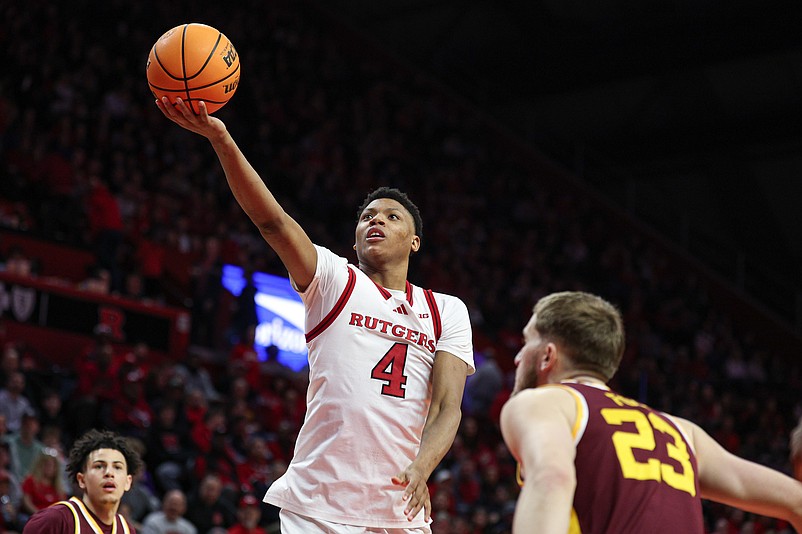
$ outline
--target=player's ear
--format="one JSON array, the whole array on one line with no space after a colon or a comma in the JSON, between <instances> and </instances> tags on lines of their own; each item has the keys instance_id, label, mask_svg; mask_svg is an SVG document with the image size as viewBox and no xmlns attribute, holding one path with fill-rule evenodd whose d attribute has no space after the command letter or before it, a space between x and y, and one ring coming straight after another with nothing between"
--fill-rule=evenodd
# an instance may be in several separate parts
<instances>
[{"instance_id":1,"label":"player's ear","mask_svg":"<svg viewBox=\"0 0 802 534\"><path fill-rule=\"evenodd\" d=\"M85 490L86 486L84 479L84 474L80 472L79 472L77 473L76 474L76 480L79 487L80 488Z\"/></svg>"},{"instance_id":2,"label":"player's ear","mask_svg":"<svg viewBox=\"0 0 802 534\"><path fill-rule=\"evenodd\" d=\"M557 361L557 349L555 343L547 343L545 348L544 353L539 365L541 371L548 371L552 370L555 366Z\"/></svg>"},{"instance_id":3,"label":"player's ear","mask_svg":"<svg viewBox=\"0 0 802 534\"><path fill-rule=\"evenodd\" d=\"M411 247L412 253L417 252L420 248L420 240L419 236L415 235L414 235L412 239Z\"/></svg>"}]
</instances>

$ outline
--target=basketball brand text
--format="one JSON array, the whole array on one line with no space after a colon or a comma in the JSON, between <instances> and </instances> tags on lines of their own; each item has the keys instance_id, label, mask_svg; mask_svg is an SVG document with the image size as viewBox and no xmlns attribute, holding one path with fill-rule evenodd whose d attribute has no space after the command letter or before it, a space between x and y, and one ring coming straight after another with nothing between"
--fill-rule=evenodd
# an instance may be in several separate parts
<instances>
[{"instance_id":1,"label":"basketball brand text","mask_svg":"<svg viewBox=\"0 0 802 534\"><path fill-rule=\"evenodd\" d=\"M239 79L238 77L236 80L229 84L225 84L224 87L224 93L229 93L235 91L238 85Z\"/></svg>"},{"instance_id":2,"label":"basketball brand text","mask_svg":"<svg viewBox=\"0 0 802 534\"><path fill-rule=\"evenodd\" d=\"M229 42L229 46L222 57L223 61L226 63L227 67L231 67L234 62L237 58L237 52Z\"/></svg>"}]
</instances>

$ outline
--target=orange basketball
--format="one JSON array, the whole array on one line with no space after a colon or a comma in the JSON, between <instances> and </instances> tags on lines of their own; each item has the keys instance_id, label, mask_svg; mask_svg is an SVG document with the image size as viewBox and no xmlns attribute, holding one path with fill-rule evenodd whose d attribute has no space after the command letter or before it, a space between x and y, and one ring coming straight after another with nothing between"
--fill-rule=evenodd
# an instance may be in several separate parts
<instances>
[{"instance_id":1,"label":"orange basketball","mask_svg":"<svg viewBox=\"0 0 802 534\"><path fill-rule=\"evenodd\" d=\"M240 62L237 52L228 38L215 28L200 23L190 23L177 26L162 35L153 46L149 54L146 71L149 87L156 98L167 97L172 103L178 96L190 105L195 113L199 113L198 101L204 101L210 114L226 104L236 91L240 77Z\"/></svg>"}]
</instances>

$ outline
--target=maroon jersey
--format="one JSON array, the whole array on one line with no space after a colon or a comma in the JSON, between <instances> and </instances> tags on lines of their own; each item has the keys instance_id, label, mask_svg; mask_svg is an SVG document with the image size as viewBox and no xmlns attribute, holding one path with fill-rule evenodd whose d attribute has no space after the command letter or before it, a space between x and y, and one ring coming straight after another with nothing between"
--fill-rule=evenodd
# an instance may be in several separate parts
<instances>
[{"instance_id":1,"label":"maroon jersey","mask_svg":"<svg viewBox=\"0 0 802 534\"><path fill-rule=\"evenodd\" d=\"M67 501L62 501L40 511L30 517L23 530L23 534L136 534L134 529L119 513L115 517L114 524L108 525L101 522L84 504L80 499L73 497Z\"/></svg>"},{"instance_id":2,"label":"maroon jersey","mask_svg":"<svg viewBox=\"0 0 802 534\"><path fill-rule=\"evenodd\" d=\"M574 499L575 519L582 534L607 534L646 533L652 534L703 533L704 529L696 457L685 436L669 416L605 388L575 383L563 383L577 393L577 423L574 429L577 451L575 463L577 484Z\"/></svg>"}]
</instances>

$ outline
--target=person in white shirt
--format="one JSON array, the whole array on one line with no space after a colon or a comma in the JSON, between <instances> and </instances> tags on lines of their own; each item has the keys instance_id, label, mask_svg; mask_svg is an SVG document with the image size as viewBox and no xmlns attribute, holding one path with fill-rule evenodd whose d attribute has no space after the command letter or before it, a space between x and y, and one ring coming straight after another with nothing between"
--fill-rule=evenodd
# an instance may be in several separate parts
<instances>
[{"instance_id":1,"label":"person in white shirt","mask_svg":"<svg viewBox=\"0 0 802 534\"><path fill-rule=\"evenodd\" d=\"M450 448L461 419L460 408L467 376L474 371L471 327L466 306L458 298L413 286L407 279L410 256L421 247L422 221L418 209L406 195L395 188L379 188L368 195L359 210L354 243L357 265L312 242L300 225L285 212L236 144L223 122L208 114L202 101L198 116L178 97L171 103L166 98L155 102L164 115L175 123L208 139L220 160L233 195L287 269L292 282L304 301L309 364L309 380L306 417L298 436L294 457L285 474L270 486L264 500L280 508L281 527L283 534L323 532L430 532L431 502L426 480Z\"/></svg>"},{"instance_id":2,"label":"person in white shirt","mask_svg":"<svg viewBox=\"0 0 802 534\"><path fill-rule=\"evenodd\" d=\"M26 382L25 375L19 371L15 371L10 374L4 388L0 390L0 413L6 416L6 425L8 432L13 433L19 432L22 425L22 421L25 414L33 411L33 406L24 393Z\"/></svg>"},{"instance_id":3,"label":"person in white shirt","mask_svg":"<svg viewBox=\"0 0 802 534\"><path fill-rule=\"evenodd\" d=\"M142 534L196 534L197 530L195 526L183 516L186 511L187 503L185 494L180 489L174 489L166 492L162 500L162 506L161 510L152 512L145 517L142 524Z\"/></svg>"}]
</instances>

